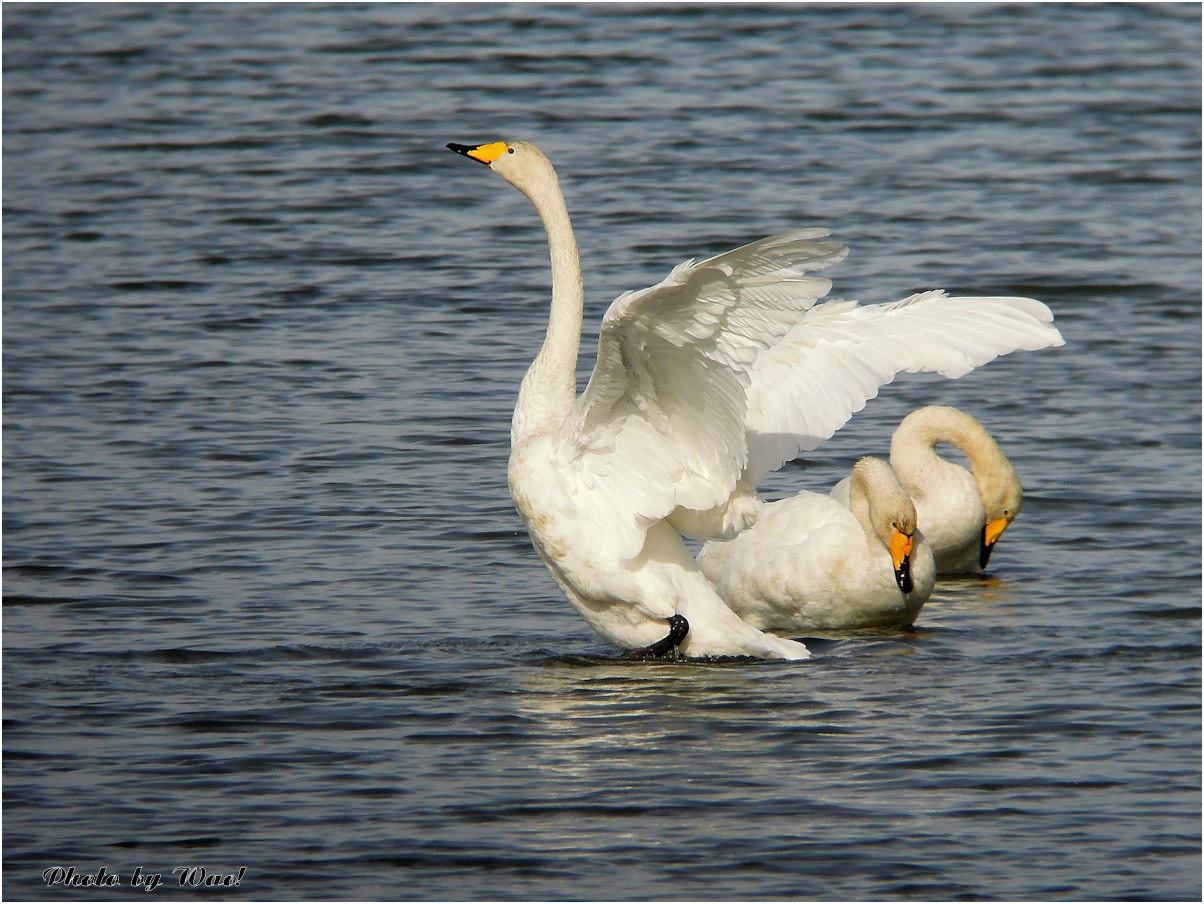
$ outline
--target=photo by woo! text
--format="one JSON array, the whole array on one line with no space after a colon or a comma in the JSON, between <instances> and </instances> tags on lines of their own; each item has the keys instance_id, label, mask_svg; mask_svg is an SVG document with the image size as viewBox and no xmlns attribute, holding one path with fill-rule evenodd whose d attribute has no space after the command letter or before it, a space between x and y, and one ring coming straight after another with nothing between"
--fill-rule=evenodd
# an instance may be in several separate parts
<instances>
[{"instance_id":1,"label":"photo by woo! text","mask_svg":"<svg viewBox=\"0 0 1204 904\"><path fill-rule=\"evenodd\" d=\"M61 886L73 888L118 888L124 885L120 873L110 871L106 865L102 865L94 872L80 871L74 866L48 866L41 875L47 886ZM231 888L239 886L246 873L246 866L240 867L234 872L213 871L203 866L177 866L170 872L180 887L199 888ZM129 876L129 888L140 888L148 893L164 885L164 873L145 871L142 866L137 866Z\"/></svg>"}]
</instances>

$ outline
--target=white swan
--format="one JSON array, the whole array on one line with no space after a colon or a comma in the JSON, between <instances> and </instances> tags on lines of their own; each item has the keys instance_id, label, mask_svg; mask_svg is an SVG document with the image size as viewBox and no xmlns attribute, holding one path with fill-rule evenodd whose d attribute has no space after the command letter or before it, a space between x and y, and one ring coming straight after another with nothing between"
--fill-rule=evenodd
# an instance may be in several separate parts
<instances>
[{"instance_id":1,"label":"white swan","mask_svg":"<svg viewBox=\"0 0 1204 904\"><path fill-rule=\"evenodd\" d=\"M764 505L756 523L728 542L707 542L697 557L700 567L734 611L754 626L771 631L795 634L814 630L877 627L903 627L911 625L935 585L935 568L931 548L917 528L916 509L891 467L882 459L867 457L857 461L849 476L850 500L845 504L828 495L808 492Z\"/></svg>"},{"instance_id":2,"label":"white swan","mask_svg":"<svg viewBox=\"0 0 1204 904\"><path fill-rule=\"evenodd\" d=\"M900 481L914 500L920 526L931 545L938 574L976 573L985 568L994 545L1023 508L1023 489L1013 466L989 432L974 417L956 408L945 406L928 406L907 414L893 433L889 459ZM955 446L966 455L972 471L937 454L936 446L945 443ZM833 496L847 499L849 488L846 479L833 488Z\"/></svg>"},{"instance_id":3,"label":"white swan","mask_svg":"<svg viewBox=\"0 0 1204 904\"><path fill-rule=\"evenodd\" d=\"M524 141L448 146L490 167L532 200L548 233L553 277L552 308L544 344L522 382L513 418L509 479L512 496L542 559L574 606L600 635L622 647L656 655L678 647L686 654L806 658L804 645L763 633L744 622L722 602L690 555L678 531L701 537L728 536L751 523L760 505L755 488L764 474L830 435L900 370L934 370L954 377L1002 353L1060 343L1048 307L1024 298L951 299L938 292L866 309L849 302L812 306L831 288L829 280L807 274L844 258L845 247L819 228L777 235L698 263L683 263L657 286L618 297L603 318L596 365L583 395L576 397L575 368L582 324L583 286L576 244L554 168L538 148Z\"/></svg>"},{"instance_id":4,"label":"white swan","mask_svg":"<svg viewBox=\"0 0 1204 904\"><path fill-rule=\"evenodd\" d=\"M831 284L804 273L845 254L840 243L811 241L828 233L810 229L767 239L697 264L682 264L659 286L618 298L603 319L596 365L584 394L576 397L575 372L583 313L583 288L577 248L555 171L541 151L529 142L499 141L476 146L449 144L451 149L487 165L530 198L539 213L549 240L553 278L551 313L544 343L522 382L513 417L508 485L537 551L574 607L601 636L621 647L657 655L678 646L685 655L746 655L800 659L810 656L803 644L763 633L739 619L715 593L669 519L676 511L695 528L706 526L706 511L721 522L746 458L744 426L748 372L759 350L779 338Z\"/></svg>"}]
</instances>

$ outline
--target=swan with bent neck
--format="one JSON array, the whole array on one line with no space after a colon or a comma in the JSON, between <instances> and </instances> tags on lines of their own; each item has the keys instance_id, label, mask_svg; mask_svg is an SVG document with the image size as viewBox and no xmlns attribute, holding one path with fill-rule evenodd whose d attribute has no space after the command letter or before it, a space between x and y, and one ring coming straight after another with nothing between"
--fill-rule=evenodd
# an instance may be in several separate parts
<instances>
[{"instance_id":1,"label":"swan with bent neck","mask_svg":"<svg viewBox=\"0 0 1204 904\"><path fill-rule=\"evenodd\" d=\"M928 406L908 414L895 430L891 440L890 462L915 503L921 525L932 546L938 574L976 573L985 568L995 544L1021 511L1024 496L1016 470L991 435L976 418L952 406ZM938 455L936 446L949 443L964 452L971 470Z\"/></svg>"},{"instance_id":2,"label":"swan with bent neck","mask_svg":"<svg viewBox=\"0 0 1204 904\"><path fill-rule=\"evenodd\" d=\"M449 144L450 149L489 167L531 199L545 228L551 257L552 303L544 342L522 381L512 423L508 486L539 555L573 606L601 636L643 658L679 650L687 656L739 655L798 660L810 656L805 645L758 630L729 609L702 572L680 536L730 537L753 521L761 505L755 490L762 476L834 432L899 371L934 371L956 377L1000 354L1062 342L1046 305L1027 298L950 298L942 292L923 293L893 304L859 307L854 301L815 305L832 284L811 272L842 260L847 250L823 229L802 229L776 235L702 261L681 263L657 286L617 297L602 320L596 364L585 391L577 397L575 372L583 315L583 285L578 250L555 171L545 154L528 141L497 141L479 145ZM834 369L840 373L840 393L827 390Z\"/></svg>"},{"instance_id":3,"label":"swan with bent neck","mask_svg":"<svg viewBox=\"0 0 1204 904\"><path fill-rule=\"evenodd\" d=\"M762 629L783 633L864 628L911 626L934 587L935 569L932 552L923 534L917 531L917 510L889 464L880 458L864 457L855 464L849 477L850 497L846 505L829 495L807 492L764 505L757 522L732 540L706 542L696 559L723 599L746 621Z\"/></svg>"}]
</instances>

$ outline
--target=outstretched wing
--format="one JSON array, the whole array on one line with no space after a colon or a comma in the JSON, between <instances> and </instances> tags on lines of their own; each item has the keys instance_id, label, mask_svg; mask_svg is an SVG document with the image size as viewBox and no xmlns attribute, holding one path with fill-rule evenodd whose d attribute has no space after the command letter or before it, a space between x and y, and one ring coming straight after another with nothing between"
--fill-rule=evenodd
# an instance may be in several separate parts
<instances>
[{"instance_id":1,"label":"outstretched wing","mask_svg":"<svg viewBox=\"0 0 1204 904\"><path fill-rule=\"evenodd\" d=\"M942 291L929 291L886 305L859 306L854 302L830 302L811 308L778 344L757 358L748 395L749 460L745 480L753 486L800 452L814 449L843 425L900 372L935 372L954 379L1001 355L1020 350L1033 350L1065 344L1048 307L1035 299L1016 297L951 297Z\"/></svg>"},{"instance_id":2,"label":"outstretched wing","mask_svg":"<svg viewBox=\"0 0 1204 904\"><path fill-rule=\"evenodd\" d=\"M603 320L595 369L563 437L577 478L574 483L592 513L608 522L597 531L598 543L616 543L619 556L630 557L642 549L646 527L680 507L705 511L728 500L747 461L745 422L750 369L763 350L780 340L808 309L831 288L830 280L808 274L843 259L847 249L838 241L818 241L831 233L826 229L805 229L773 236L703 261L682 263L658 286L623 295L612 304Z\"/></svg>"}]
</instances>

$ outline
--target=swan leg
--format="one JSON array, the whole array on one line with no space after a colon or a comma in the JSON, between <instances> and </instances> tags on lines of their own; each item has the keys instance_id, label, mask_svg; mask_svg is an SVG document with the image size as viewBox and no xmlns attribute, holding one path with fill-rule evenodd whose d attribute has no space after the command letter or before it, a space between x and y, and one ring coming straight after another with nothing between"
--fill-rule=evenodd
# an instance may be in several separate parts
<instances>
[{"instance_id":1,"label":"swan leg","mask_svg":"<svg viewBox=\"0 0 1204 904\"><path fill-rule=\"evenodd\" d=\"M683 616L676 614L667 619L670 629L668 635L661 640L648 646L630 651L624 654L622 658L633 660L642 660L659 658L664 656L677 647L685 638L689 630L689 623Z\"/></svg>"}]
</instances>

